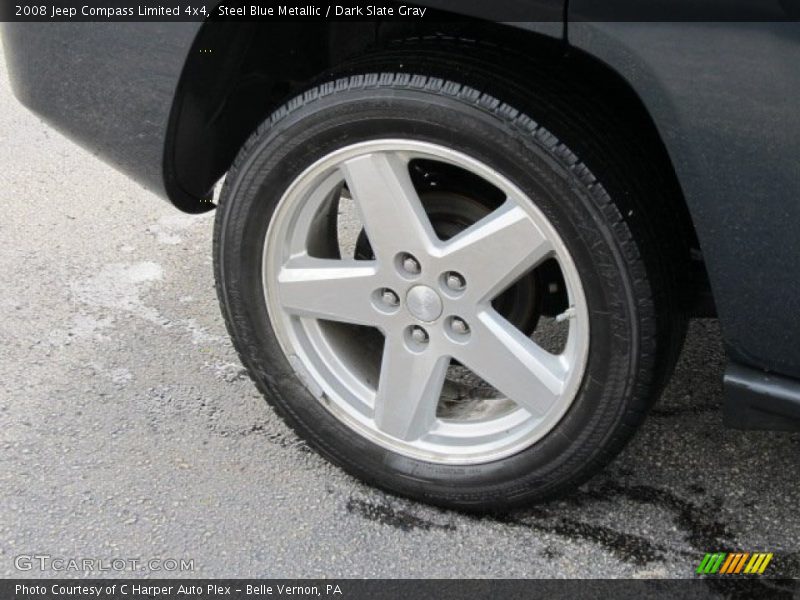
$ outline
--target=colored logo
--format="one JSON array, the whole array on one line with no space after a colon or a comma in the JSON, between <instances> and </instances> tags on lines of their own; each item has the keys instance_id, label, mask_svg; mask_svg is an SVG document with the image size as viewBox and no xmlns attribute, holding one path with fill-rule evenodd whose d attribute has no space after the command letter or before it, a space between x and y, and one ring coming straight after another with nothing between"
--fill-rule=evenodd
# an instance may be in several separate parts
<instances>
[{"instance_id":1,"label":"colored logo","mask_svg":"<svg viewBox=\"0 0 800 600\"><path fill-rule=\"evenodd\" d=\"M697 568L696 574L711 574L729 575L734 574L763 574L773 557L773 553L723 553L707 553Z\"/></svg>"}]
</instances>

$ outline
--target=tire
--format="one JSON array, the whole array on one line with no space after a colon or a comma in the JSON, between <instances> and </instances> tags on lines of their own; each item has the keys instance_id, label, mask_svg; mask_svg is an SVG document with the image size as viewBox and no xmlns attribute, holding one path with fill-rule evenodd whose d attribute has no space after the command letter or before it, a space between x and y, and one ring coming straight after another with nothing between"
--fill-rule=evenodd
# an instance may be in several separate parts
<instances>
[{"instance_id":1,"label":"tire","mask_svg":"<svg viewBox=\"0 0 800 600\"><path fill-rule=\"evenodd\" d=\"M499 511L555 497L588 479L622 449L658 392L665 361L658 361L674 343L675 332L659 324L670 322L665 282L666 277L643 258L656 252L644 231L626 222L617 203L585 163L530 115L519 111L491 95L453 81L421 75L385 72L349 75L314 87L277 110L244 145L227 177L216 215L214 242L216 287L225 321L241 360L265 398L290 427L316 451L354 476L390 492L437 505L473 511ZM316 367L312 334L324 338L339 327L302 329L301 319L284 315L280 304L287 295L278 289L283 258L292 256L291 241L270 242L303 218L287 216L292 195L318 165L354 148L381 148L379 140L407 140L411 148L452 148L497 176L500 185L513 185L531 206L523 209L539 231L550 232L572 296L583 301L586 336L586 354L569 362L577 380L568 399L539 420L549 425L512 446L499 437L491 451L473 453L455 445L436 447L373 432L335 398L337 389L324 376L341 377L331 367ZM422 327L432 349L438 342L438 327L452 338L453 320L444 323L447 309L430 324L413 310L410 292L399 291L400 311L409 322L404 343L415 345L414 327ZM354 357L350 333L337 337L332 352ZM374 248L364 251L383 268L390 269L379 253L380 241L367 231ZM447 306L454 301L431 280L423 292L433 289ZM403 401L405 384L380 396ZM391 266L415 286L402 261ZM470 322L468 334L479 340L480 323ZM335 258L336 249L314 249L326 258ZM335 211L318 219L333 228ZM563 389L569 388L571 375L565 375ZM424 276L428 263L419 260ZM366 341L361 353L369 354Z\"/></svg>"}]
</instances>

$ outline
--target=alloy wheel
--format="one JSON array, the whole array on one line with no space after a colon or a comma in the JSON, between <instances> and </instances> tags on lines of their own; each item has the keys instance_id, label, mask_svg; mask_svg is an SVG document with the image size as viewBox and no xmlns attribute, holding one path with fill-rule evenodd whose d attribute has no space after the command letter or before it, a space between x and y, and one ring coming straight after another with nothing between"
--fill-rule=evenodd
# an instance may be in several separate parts
<instances>
[{"instance_id":1,"label":"alloy wheel","mask_svg":"<svg viewBox=\"0 0 800 600\"><path fill-rule=\"evenodd\" d=\"M453 464L477 464L509 456L534 444L552 429L569 408L581 384L589 349L588 312L579 274L560 236L536 204L501 174L479 160L442 146L414 140L387 139L358 143L330 153L305 170L283 194L267 233L263 253L263 283L270 318L283 350L303 383L326 408L360 435L399 454L426 461ZM487 215L445 240L436 234L409 172L414 161L431 161L453 166L501 191L503 201ZM555 319L566 326L564 340L557 352L549 351L527 332L519 330L491 302L521 278L551 258L558 262L566 289L568 307ZM454 367L468 369L489 391L467 411L445 411L447 379ZM356 236L365 231L373 256L364 261L342 247L337 220L347 199L357 214Z\"/></svg>"}]
</instances>

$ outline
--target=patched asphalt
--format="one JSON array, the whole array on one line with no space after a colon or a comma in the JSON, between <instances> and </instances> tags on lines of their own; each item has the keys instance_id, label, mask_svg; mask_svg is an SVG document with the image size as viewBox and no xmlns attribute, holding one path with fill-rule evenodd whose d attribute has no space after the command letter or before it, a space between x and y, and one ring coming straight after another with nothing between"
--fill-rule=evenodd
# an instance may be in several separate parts
<instances>
[{"instance_id":1,"label":"patched asphalt","mask_svg":"<svg viewBox=\"0 0 800 600\"><path fill-rule=\"evenodd\" d=\"M768 574L800 576L798 462L800 435L777 432L742 432L723 429L721 378L725 360L717 322L694 321L673 380L633 442L613 464L569 498L499 517L476 518L398 499L357 482L310 451L270 410L246 376L227 338L214 293L211 266L212 215L185 216L47 127L12 99L0 61L0 188L2 195L0 274L0 577L57 576L64 573L16 570L15 556L46 553L54 557L194 559L194 571L171 575L214 577L692 577L704 553L719 550L767 551L776 553Z\"/></svg>"}]
</instances>

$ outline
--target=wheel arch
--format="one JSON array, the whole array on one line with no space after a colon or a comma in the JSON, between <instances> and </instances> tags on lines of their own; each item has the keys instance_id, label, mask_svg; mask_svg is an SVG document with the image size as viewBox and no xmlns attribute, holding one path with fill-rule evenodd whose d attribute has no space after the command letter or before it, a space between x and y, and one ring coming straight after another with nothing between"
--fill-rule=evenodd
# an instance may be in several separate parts
<instances>
[{"instance_id":1,"label":"wheel arch","mask_svg":"<svg viewBox=\"0 0 800 600\"><path fill-rule=\"evenodd\" d=\"M674 187L670 194L676 229L697 258L701 256L693 223L674 168L660 134L643 101L622 74L588 52L567 45L557 22L531 28L522 23L507 25L452 15L453 20L440 19L431 25L388 22L267 22L253 23L209 21L201 27L187 59L172 107L164 156L164 174L170 198L177 207L188 212L202 212L214 207L208 200L213 186L226 172L246 139L277 107L346 60L392 40L438 36L442 38L462 38L513 49L518 55L548 61L558 67L560 81L602 91L602 101L623 117L628 128L642 138L652 159ZM713 313L703 262L694 259L687 270L692 305L700 313Z\"/></svg>"},{"instance_id":2,"label":"wheel arch","mask_svg":"<svg viewBox=\"0 0 800 600\"><path fill-rule=\"evenodd\" d=\"M533 40L547 46L559 46L563 30L560 22L503 25L437 10L433 23L342 21L310 21L252 22L208 20L200 28L188 53L173 100L167 128L163 161L164 179L170 200L180 209L187 212L202 212L214 208L208 200L213 185L227 171L241 146L263 120L284 102L312 84L318 77L350 57L361 54L387 40L438 33L451 36L482 37L497 39Z\"/></svg>"}]
</instances>

